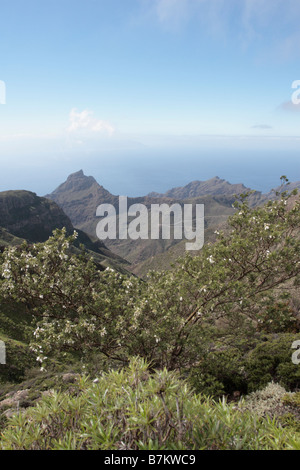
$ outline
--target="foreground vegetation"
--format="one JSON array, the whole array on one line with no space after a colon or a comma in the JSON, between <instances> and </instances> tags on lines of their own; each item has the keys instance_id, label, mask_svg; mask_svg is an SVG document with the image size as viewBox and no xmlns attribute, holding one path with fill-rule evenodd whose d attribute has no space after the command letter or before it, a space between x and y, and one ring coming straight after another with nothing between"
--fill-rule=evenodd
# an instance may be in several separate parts
<instances>
[{"instance_id":1,"label":"foreground vegetation","mask_svg":"<svg viewBox=\"0 0 300 470\"><path fill-rule=\"evenodd\" d=\"M300 449L300 435L282 427L273 419L267 418L261 419L246 408L246 404L230 405L223 401L215 402L200 395L193 394L189 386L173 372L169 372L165 369L150 374L146 363L142 359L133 358L127 368L105 374L92 383L85 376L80 379L72 394L53 391L36 405L11 419L2 435L0 446L5 449L55 450L59 449L78 450L84 449L123 450L204 449L223 450L245 450Z\"/></svg>"},{"instance_id":2,"label":"foreground vegetation","mask_svg":"<svg viewBox=\"0 0 300 470\"><path fill-rule=\"evenodd\" d=\"M30 389L30 397L17 415L12 409L0 418L2 433L0 444L4 449L71 449L278 449L299 448L299 411L297 391L300 387L300 367L292 362L292 344L300 338L299 316L300 224L299 197L284 192L279 200L269 202L263 207L250 209L244 196L236 205L236 212L229 220L226 231L217 234L217 242L207 245L195 256L185 255L169 272L150 272L147 281L122 274L109 268L102 272L84 250L80 256L71 253L70 246L76 241L76 233L68 238L64 230L57 230L47 242L6 248L1 258L0 303L0 337L7 345L8 364L0 369L0 400L17 391L15 387ZM71 388L61 387L60 374L71 370L78 378ZM42 392L33 388L43 374L50 374L54 384ZM255 398L262 406L253 406L253 393L262 393ZM246 396L246 400L236 401L240 395Z\"/></svg>"}]
</instances>

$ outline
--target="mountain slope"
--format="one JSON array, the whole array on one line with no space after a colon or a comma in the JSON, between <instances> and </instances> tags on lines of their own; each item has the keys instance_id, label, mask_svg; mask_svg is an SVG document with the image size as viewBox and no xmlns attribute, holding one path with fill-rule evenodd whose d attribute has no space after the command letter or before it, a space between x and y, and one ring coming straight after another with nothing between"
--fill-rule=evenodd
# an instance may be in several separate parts
<instances>
[{"instance_id":1,"label":"mountain slope","mask_svg":"<svg viewBox=\"0 0 300 470\"><path fill-rule=\"evenodd\" d=\"M60 228L65 227L70 234L73 227L70 220L59 206L52 201L39 197L34 193L27 191L6 191L0 193L0 222L2 227L6 228L9 232L17 237L24 238L33 242L41 242L46 240L52 233L55 228Z\"/></svg>"},{"instance_id":2,"label":"mountain slope","mask_svg":"<svg viewBox=\"0 0 300 470\"><path fill-rule=\"evenodd\" d=\"M52 234L55 229L66 228L68 234L73 234L74 227L71 221L64 212L55 202L48 199L39 197L34 193L22 190L20 191L10 191L0 192L0 245L4 246L9 245L17 245L26 240L31 243L42 242L48 239ZM89 235L78 229L78 236L76 243L78 249L81 244L92 254L95 259L101 266L105 267L110 264L119 269L123 270L128 263L120 257L111 252L100 240L93 240Z\"/></svg>"},{"instance_id":3,"label":"mountain slope","mask_svg":"<svg viewBox=\"0 0 300 470\"><path fill-rule=\"evenodd\" d=\"M269 192L263 195L266 199L274 199L276 196L276 192L282 193L281 192L286 190L291 191L295 190L300 190L300 181L296 181L298 182L289 182L287 186L281 187L283 186L279 186L275 188Z\"/></svg>"},{"instance_id":4,"label":"mountain slope","mask_svg":"<svg viewBox=\"0 0 300 470\"><path fill-rule=\"evenodd\" d=\"M1 227L0 228L0 251L6 247L7 246L16 246L22 244L25 240L17 237L8 232L5 228Z\"/></svg>"}]
</instances>

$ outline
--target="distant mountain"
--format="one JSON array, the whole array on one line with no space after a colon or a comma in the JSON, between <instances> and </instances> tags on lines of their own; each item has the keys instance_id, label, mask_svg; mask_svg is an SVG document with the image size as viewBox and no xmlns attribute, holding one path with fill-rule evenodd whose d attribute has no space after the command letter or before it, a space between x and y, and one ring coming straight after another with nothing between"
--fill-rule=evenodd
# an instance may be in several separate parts
<instances>
[{"instance_id":1,"label":"distant mountain","mask_svg":"<svg viewBox=\"0 0 300 470\"><path fill-rule=\"evenodd\" d=\"M119 202L119 196L113 195L102 186L91 176L86 176L81 170L68 176L67 180L51 193L46 195L45 197L54 201L59 205L71 220L75 227L83 230L94 238L96 235L96 226L99 219L96 218L96 210L99 205L105 203L113 204L118 214ZM153 202L157 203L157 200L144 196L146 197L128 198L128 206L137 203L142 203L148 206Z\"/></svg>"},{"instance_id":2,"label":"distant mountain","mask_svg":"<svg viewBox=\"0 0 300 470\"><path fill-rule=\"evenodd\" d=\"M267 193L263 193L259 191L254 191L240 183L241 184L232 184L227 181L217 176L206 181L194 181L182 187L176 187L167 191L164 193L160 193L152 192L147 195L150 197L160 198L162 197L173 198L181 200L209 195L217 196L226 195L238 195L251 191L252 193L249 197L249 203L252 207L263 203L270 199L276 198L276 192L280 192L286 190L291 191L294 189L300 189L300 181L296 182L290 182L287 186L283 188L280 186L274 188Z\"/></svg>"},{"instance_id":3,"label":"distant mountain","mask_svg":"<svg viewBox=\"0 0 300 470\"><path fill-rule=\"evenodd\" d=\"M71 219L74 226L87 230L91 219L95 217L96 207L104 201L114 205L118 203L118 197L114 196L100 185L97 182L92 176L85 176L82 170L81 170L70 175L65 182L60 185L57 189L50 194L46 195L45 197L55 201Z\"/></svg>"},{"instance_id":4,"label":"distant mountain","mask_svg":"<svg viewBox=\"0 0 300 470\"><path fill-rule=\"evenodd\" d=\"M119 198L108 191L98 184L94 178L90 176L85 176L82 170L70 175L64 183L59 186L56 190L46 196L56 202L70 218L74 226L88 233L91 237L95 237L96 233L96 226L99 220L96 216L96 210L99 205L105 203L113 204L116 208L118 213ZM228 194L218 194L215 196L207 194L196 198L189 197L185 199L176 198L147 196L135 198L128 198L128 206L137 203L143 204L149 209L152 204L159 204L166 203L170 204L178 202L182 205L187 202L192 203L205 204L205 217L206 239L208 239L208 234L214 233L212 228L226 221L227 217L234 212L232 205L235 199L232 191L228 191ZM168 240L143 240L139 239L134 241L130 239L124 240L105 240L105 244L110 250L131 263L133 272L138 274L140 264L143 264L143 273L145 269L145 263L148 260L167 252L181 241L172 239ZM182 247L186 246L182 243Z\"/></svg>"},{"instance_id":5,"label":"distant mountain","mask_svg":"<svg viewBox=\"0 0 300 470\"><path fill-rule=\"evenodd\" d=\"M251 190L242 184L231 184L225 180L220 178L217 176L213 178L206 181L194 181L190 183L183 187L177 187L169 190L165 193L161 194L153 192L147 195L150 197L168 197L178 199L184 199L210 195L216 196L219 195L227 195L240 194Z\"/></svg>"},{"instance_id":6,"label":"distant mountain","mask_svg":"<svg viewBox=\"0 0 300 470\"><path fill-rule=\"evenodd\" d=\"M235 212L232 205L235 200L235 195L251 191L242 184L232 184L218 177L205 181L195 181L183 187L174 188L163 194L151 193L144 197L128 198L128 206L137 203L145 204L149 211L151 204L169 204L178 203L182 205L188 203L205 204L205 241L214 241L214 229L227 222L227 217ZM96 216L96 209L100 204L107 203L113 204L118 215L119 198L104 188L91 176L86 176L81 170L70 175L64 183L46 197L56 202L64 211L77 229L85 230L93 240L96 235L96 226L99 220ZM149 267L158 268L167 267L181 254L185 252L185 241L171 239L169 240L130 240L105 240L105 245L114 253L127 260L131 265L131 272L144 275ZM249 203L253 206L260 204L273 197L272 193L265 195L260 192L256 191L249 197Z\"/></svg>"},{"instance_id":7,"label":"distant mountain","mask_svg":"<svg viewBox=\"0 0 300 470\"><path fill-rule=\"evenodd\" d=\"M119 196L113 195L102 186L91 176L86 176L81 170L68 176L67 180L51 193L45 196L58 204L70 218L74 226L80 228L95 237L95 230L97 221L96 216L96 210L99 204L108 203L114 205L118 211ZM228 200L222 199L218 199L223 204L232 203L233 196L251 190L242 184L232 184L218 177L205 181L195 181L183 187L174 188L163 194L155 193L151 193L144 197L128 198L128 205L139 203L145 204L148 208L151 204L154 204L165 202L170 203L170 198L174 202L210 196L222 198L224 196L229 198ZM255 200L261 198L261 193L257 192L255 196Z\"/></svg>"},{"instance_id":8,"label":"distant mountain","mask_svg":"<svg viewBox=\"0 0 300 470\"><path fill-rule=\"evenodd\" d=\"M32 192L20 190L21 191L10 191L0 192L0 246L17 245L26 240L33 243L46 241L52 234L54 229L66 228L68 234L72 234L74 230L74 226L69 218L64 212L54 201L38 196ZM93 256L98 263L104 267L110 264L123 269L128 263L120 257L111 252L101 240L94 240L88 235L77 228L78 236L75 246L79 247L81 243Z\"/></svg>"}]
</instances>

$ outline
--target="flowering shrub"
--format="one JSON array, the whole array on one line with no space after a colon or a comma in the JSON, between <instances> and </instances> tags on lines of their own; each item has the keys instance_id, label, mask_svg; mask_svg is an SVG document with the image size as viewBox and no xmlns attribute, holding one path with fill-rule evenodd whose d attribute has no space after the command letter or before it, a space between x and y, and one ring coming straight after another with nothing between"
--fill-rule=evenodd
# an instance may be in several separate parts
<instances>
[{"instance_id":1,"label":"flowering shrub","mask_svg":"<svg viewBox=\"0 0 300 470\"><path fill-rule=\"evenodd\" d=\"M284 387L280 385L273 382L270 382L264 389L253 392L249 395L247 397L245 401L244 407L251 412L259 416L270 416L279 415L282 413L284 406L282 399L287 393Z\"/></svg>"},{"instance_id":2,"label":"flowering shrub","mask_svg":"<svg viewBox=\"0 0 300 470\"><path fill-rule=\"evenodd\" d=\"M66 237L65 230L58 230L44 243L9 248L4 252L1 270L0 294L25 304L29 314L34 316L36 324L31 347L43 369L50 354L72 351L82 357L95 350L101 353L103 357L126 364L130 356L138 355L150 361L153 366L171 369L188 368L198 363L216 340L221 344L221 338L240 335L246 337L255 331L272 331L271 320L276 305L275 331L294 328L295 314L288 305L289 295L285 287L287 282L298 281L300 272L300 242L299 233L300 221L299 200L289 207L289 196L284 192L280 200L270 201L263 207L250 209L246 199L236 203L237 213L230 218L228 231L219 233L215 244L204 246L197 256L185 255L170 272L150 272L146 282L132 276L123 275L109 268L103 272L84 254L76 256L69 250L77 235Z\"/></svg>"}]
</instances>

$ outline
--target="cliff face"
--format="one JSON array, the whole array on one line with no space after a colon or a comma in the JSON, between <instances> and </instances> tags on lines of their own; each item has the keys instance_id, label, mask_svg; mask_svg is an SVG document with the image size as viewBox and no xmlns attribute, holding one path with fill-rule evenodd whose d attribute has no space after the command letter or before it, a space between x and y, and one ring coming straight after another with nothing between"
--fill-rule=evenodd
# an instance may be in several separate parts
<instances>
[{"instance_id":1,"label":"cliff face","mask_svg":"<svg viewBox=\"0 0 300 470\"><path fill-rule=\"evenodd\" d=\"M52 233L54 229L66 227L67 231L71 233L74 228L70 220L56 203L45 198L38 197L35 193L24 191L6 191L0 193L0 226L4 227L9 232L17 237L24 238L32 242L41 242L46 240Z\"/></svg>"}]
</instances>

